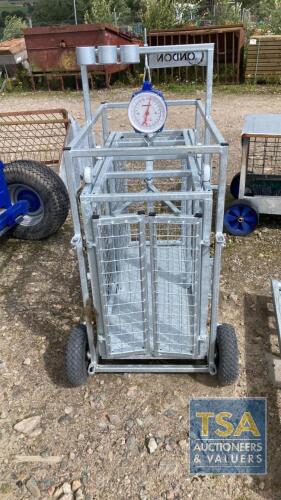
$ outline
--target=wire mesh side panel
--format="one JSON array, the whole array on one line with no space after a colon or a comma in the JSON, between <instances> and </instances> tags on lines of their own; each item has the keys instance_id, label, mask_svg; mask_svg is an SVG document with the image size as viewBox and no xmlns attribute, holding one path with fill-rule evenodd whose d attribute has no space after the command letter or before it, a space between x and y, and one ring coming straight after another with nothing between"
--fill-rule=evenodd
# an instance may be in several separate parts
<instances>
[{"instance_id":1,"label":"wire mesh side panel","mask_svg":"<svg viewBox=\"0 0 281 500\"><path fill-rule=\"evenodd\" d=\"M101 298L105 330L106 346L107 355L119 355L142 354L147 351L148 341L147 294L146 273L145 275L146 261L145 251L146 245L144 223L136 218L130 222L124 218L94 221L94 231L97 248L97 256L101 289Z\"/></svg>"},{"instance_id":2,"label":"wire mesh side panel","mask_svg":"<svg viewBox=\"0 0 281 500\"><path fill-rule=\"evenodd\" d=\"M17 160L28 160L39 161L46 164L57 164L59 163L65 140L67 131L68 121L67 113L63 110L38 111L13 113L0 113L0 142L1 160L6 163Z\"/></svg>"},{"instance_id":3,"label":"wire mesh side panel","mask_svg":"<svg viewBox=\"0 0 281 500\"><path fill-rule=\"evenodd\" d=\"M248 173L256 174L269 175L281 175L281 137L256 137L251 137L249 141L249 145L247 165L247 169Z\"/></svg>"},{"instance_id":4,"label":"wire mesh side panel","mask_svg":"<svg viewBox=\"0 0 281 500\"><path fill-rule=\"evenodd\" d=\"M157 216L151 224L151 253L154 314L154 349L156 353L175 355L194 355L197 351L197 334L198 330L200 273L201 220L195 217L178 218L175 222L170 221L166 223L157 222Z\"/></svg>"}]
</instances>

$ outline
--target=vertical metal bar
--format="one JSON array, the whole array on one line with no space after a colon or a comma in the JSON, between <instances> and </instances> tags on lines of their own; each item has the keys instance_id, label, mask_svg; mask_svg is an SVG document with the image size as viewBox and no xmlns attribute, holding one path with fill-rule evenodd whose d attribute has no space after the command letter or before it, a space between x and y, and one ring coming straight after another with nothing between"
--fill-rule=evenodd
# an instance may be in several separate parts
<instances>
[{"instance_id":1,"label":"vertical metal bar","mask_svg":"<svg viewBox=\"0 0 281 500\"><path fill-rule=\"evenodd\" d=\"M87 66L85 65L81 65L81 76L83 92L84 108L85 118L87 123L90 123L92 119L92 114L90 96L89 84ZM91 130L90 129L88 136L88 140L89 148L91 148L95 147L95 139L93 134ZM93 158L93 165L94 163L95 162Z\"/></svg>"},{"instance_id":2,"label":"vertical metal bar","mask_svg":"<svg viewBox=\"0 0 281 500\"><path fill-rule=\"evenodd\" d=\"M200 141L201 123L201 114L199 110L198 104L196 101L195 119L195 145L197 145Z\"/></svg>"},{"instance_id":3,"label":"vertical metal bar","mask_svg":"<svg viewBox=\"0 0 281 500\"><path fill-rule=\"evenodd\" d=\"M188 67L186 64L185 73L185 77L187 83L188 81ZM186 38L185 43L188 44L188 34L186 34Z\"/></svg>"},{"instance_id":4,"label":"vertical metal bar","mask_svg":"<svg viewBox=\"0 0 281 500\"><path fill-rule=\"evenodd\" d=\"M139 249L140 267L141 289L142 312L143 324L144 346L147 354L151 352L150 346L149 325L149 304L148 291L147 270L148 268L146 260L146 228L145 219L143 215L138 223L139 231Z\"/></svg>"},{"instance_id":5,"label":"vertical metal bar","mask_svg":"<svg viewBox=\"0 0 281 500\"><path fill-rule=\"evenodd\" d=\"M89 211L89 207L88 202L83 201L81 204L81 210L84 223L84 228L86 240L88 251L88 263L90 272L91 284L91 289L93 298L93 302L96 315L97 340L104 335L104 327L102 311L101 296L100 292L101 288L100 283L98 272L97 261L97 254L96 243L94 237L91 214ZM97 342L96 351L97 359L99 354L98 349L98 344Z\"/></svg>"},{"instance_id":6,"label":"vertical metal bar","mask_svg":"<svg viewBox=\"0 0 281 500\"><path fill-rule=\"evenodd\" d=\"M219 56L219 35L220 34L216 33L216 59L217 75L217 80L219 83L220 79L220 73Z\"/></svg>"},{"instance_id":7,"label":"vertical metal bar","mask_svg":"<svg viewBox=\"0 0 281 500\"><path fill-rule=\"evenodd\" d=\"M200 302L199 315L200 319L199 332L200 338L205 339L206 335L208 315L208 308L209 296L211 285L210 251L210 239L213 207L212 200L206 200L203 204L203 213L202 236L201 261L200 286ZM200 344L200 354L202 354L201 349L206 348L206 344L204 340L204 344ZM209 195L212 196L212 191Z\"/></svg>"},{"instance_id":8,"label":"vertical metal bar","mask_svg":"<svg viewBox=\"0 0 281 500\"><path fill-rule=\"evenodd\" d=\"M206 89L206 94L205 113L208 118L211 114L212 104L212 98L213 76L213 61L214 49L212 48L207 51L207 68ZM205 143L209 145L209 142Z\"/></svg>"},{"instance_id":9,"label":"vertical metal bar","mask_svg":"<svg viewBox=\"0 0 281 500\"><path fill-rule=\"evenodd\" d=\"M205 79L205 67L203 66L201 66L202 72L202 80L204 83ZM203 37L201 33L200 38L201 45L203 43L204 43Z\"/></svg>"},{"instance_id":10,"label":"vertical metal bar","mask_svg":"<svg viewBox=\"0 0 281 500\"><path fill-rule=\"evenodd\" d=\"M152 323L153 353L159 352L160 344L159 336L158 319L158 306L157 273L157 223L154 216L150 216L149 219L150 241L150 256L151 278L152 307Z\"/></svg>"},{"instance_id":11,"label":"vertical metal bar","mask_svg":"<svg viewBox=\"0 0 281 500\"><path fill-rule=\"evenodd\" d=\"M192 280L194 280L192 295L194 297L192 306L193 308L193 317L192 319L193 323L192 327L193 333L192 331L193 344L192 348L194 357L198 357L199 349L200 323L200 303L201 283L200 279L201 275L201 238L202 230L201 219L198 223L193 225L193 229L192 233L193 237L192 246L192 265L193 269L192 274Z\"/></svg>"},{"instance_id":12,"label":"vertical metal bar","mask_svg":"<svg viewBox=\"0 0 281 500\"><path fill-rule=\"evenodd\" d=\"M217 200L216 217L216 238L213 271L212 296L211 311L211 328L209 340L208 362L210 373L215 372L216 368L214 359L215 355L215 350L217 326L218 315L219 295L220 274L221 264L221 257L222 247L224 243L223 232L224 205L225 201L226 182L227 164L228 146L223 146L220 159Z\"/></svg>"},{"instance_id":13,"label":"vertical metal bar","mask_svg":"<svg viewBox=\"0 0 281 500\"><path fill-rule=\"evenodd\" d=\"M213 62L214 50L213 48L207 51L207 69L206 88L206 92L205 113L208 118L211 114L212 106L212 99L213 77ZM210 155L208 154L203 155L202 174L204 178L204 167L209 168L210 160ZM205 125L205 131L204 144L209 146L210 142L210 132L209 128Z\"/></svg>"},{"instance_id":14,"label":"vertical metal bar","mask_svg":"<svg viewBox=\"0 0 281 500\"><path fill-rule=\"evenodd\" d=\"M102 113L102 123L103 141L103 145L105 145L106 141L107 140L110 133L109 129L108 118L108 114L107 109L108 108L104 107ZM104 104L106 103L101 103Z\"/></svg>"},{"instance_id":15,"label":"vertical metal bar","mask_svg":"<svg viewBox=\"0 0 281 500\"><path fill-rule=\"evenodd\" d=\"M73 7L74 13L75 25L79 24L78 23L77 20L77 13L76 4L76 0L73 0Z\"/></svg>"},{"instance_id":16,"label":"vertical metal bar","mask_svg":"<svg viewBox=\"0 0 281 500\"><path fill-rule=\"evenodd\" d=\"M224 32L224 56L225 76L224 80L225 78L225 84L227 81L227 45L226 36L226 32Z\"/></svg>"},{"instance_id":17,"label":"vertical metal bar","mask_svg":"<svg viewBox=\"0 0 281 500\"><path fill-rule=\"evenodd\" d=\"M96 247L97 257L97 267L99 278L100 293L101 309L102 313L103 327L105 339L105 346L106 354L110 355L112 351L111 338L109 330L108 315L108 305L105 300L106 292L103 277L103 270L101 265L102 255L103 250L100 244L100 241L98 225L98 220L93 219L93 234Z\"/></svg>"},{"instance_id":18,"label":"vertical metal bar","mask_svg":"<svg viewBox=\"0 0 281 500\"><path fill-rule=\"evenodd\" d=\"M157 70L157 80L159 84L160 78L160 71L158 67ZM159 38L157 33L156 37L156 41L157 39L156 45L159 46Z\"/></svg>"},{"instance_id":19,"label":"vertical metal bar","mask_svg":"<svg viewBox=\"0 0 281 500\"><path fill-rule=\"evenodd\" d=\"M81 76L83 92L84 108L85 118L87 123L91 122L92 116L91 105L90 98L90 94L88 76L87 66L85 65L81 65Z\"/></svg>"},{"instance_id":20,"label":"vertical metal bar","mask_svg":"<svg viewBox=\"0 0 281 500\"><path fill-rule=\"evenodd\" d=\"M152 161L146 161L146 171L148 172L148 176L146 179L147 183L148 181L148 185L149 187L149 183L153 181L152 180L151 176L149 176L149 172L153 172L153 166L154 162ZM148 212L153 212L154 210L154 203L152 202L148 202L147 205Z\"/></svg>"},{"instance_id":21,"label":"vertical metal bar","mask_svg":"<svg viewBox=\"0 0 281 500\"><path fill-rule=\"evenodd\" d=\"M246 137L242 137L242 154L241 167L240 174L239 195L239 199L243 199L245 195L246 178L247 166L247 161L250 142L250 139Z\"/></svg>"},{"instance_id":22,"label":"vertical metal bar","mask_svg":"<svg viewBox=\"0 0 281 500\"><path fill-rule=\"evenodd\" d=\"M237 71L236 80L238 84L240 81L240 72L241 56L242 48L244 45L244 28L239 28L238 44L237 63ZM244 54L244 51L243 52Z\"/></svg>"},{"instance_id":23,"label":"vertical metal bar","mask_svg":"<svg viewBox=\"0 0 281 500\"><path fill-rule=\"evenodd\" d=\"M234 84L235 74L235 34L233 30L232 35L232 81Z\"/></svg>"},{"instance_id":24,"label":"vertical metal bar","mask_svg":"<svg viewBox=\"0 0 281 500\"><path fill-rule=\"evenodd\" d=\"M76 185L75 180L75 174L71 159L72 160L70 152L66 151L64 153L65 168L69 197L70 201L72 218L74 229L74 235L72 242L76 249L79 269L81 287L83 304L84 308L86 309L91 299L89 291L86 264L83 249L82 234L79 215L78 205L75 188ZM94 335L92 323L87 316L85 318L89 343L90 356L92 361L95 362L96 356L94 348Z\"/></svg>"},{"instance_id":25,"label":"vertical metal bar","mask_svg":"<svg viewBox=\"0 0 281 500\"><path fill-rule=\"evenodd\" d=\"M165 66L164 71L164 78L166 84L167 82L167 71ZM166 45L166 37L164 34L164 45Z\"/></svg>"},{"instance_id":26,"label":"vertical metal bar","mask_svg":"<svg viewBox=\"0 0 281 500\"><path fill-rule=\"evenodd\" d=\"M265 136L263 146L263 150L262 167L262 174L264 174L265 170L266 160L268 144L268 138L266 137Z\"/></svg>"}]
</instances>

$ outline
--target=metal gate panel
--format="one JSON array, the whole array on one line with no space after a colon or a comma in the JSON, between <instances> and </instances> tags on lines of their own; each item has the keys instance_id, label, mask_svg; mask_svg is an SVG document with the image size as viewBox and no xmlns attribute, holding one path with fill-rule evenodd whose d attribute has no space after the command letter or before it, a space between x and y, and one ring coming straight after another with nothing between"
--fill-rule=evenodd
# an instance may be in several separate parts
<instances>
[{"instance_id":1,"label":"metal gate panel","mask_svg":"<svg viewBox=\"0 0 281 500\"><path fill-rule=\"evenodd\" d=\"M99 278L101 290L101 298L104 327L106 351L107 356L145 354L149 352L148 331L148 295L146 266L146 250L145 227L143 216L133 216L128 215L112 218L104 218L93 220L93 226L96 246Z\"/></svg>"},{"instance_id":2,"label":"metal gate panel","mask_svg":"<svg viewBox=\"0 0 281 500\"><path fill-rule=\"evenodd\" d=\"M201 219L196 217L165 217L157 216L150 218L150 241L152 289L154 355L194 355L198 348L200 293L201 243Z\"/></svg>"}]
</instances>

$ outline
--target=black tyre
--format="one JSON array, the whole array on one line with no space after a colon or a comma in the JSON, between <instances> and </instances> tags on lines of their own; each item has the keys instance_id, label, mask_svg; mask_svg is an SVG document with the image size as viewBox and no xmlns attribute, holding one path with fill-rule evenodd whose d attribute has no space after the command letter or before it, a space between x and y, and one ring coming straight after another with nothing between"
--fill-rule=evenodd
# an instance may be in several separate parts
<instances>
[{"instance_id":1,"label":"black tyre","mask_svg":"<svg viewBox=\"0 0 281 500\"><path fill-rule=\"evenodd\" d=\"M239 195L240 179L240 173L236 173L232 179L230 186L230 192L234 198L238 199Z\"/></svg>"},{"instance_id":2,"label":"black tyre","mask_svg":"<svg viewBox=\"0 0 281 500\"><path fill-rule=\"evenodd\" d=\"M219 383L222 386L230 385L236 381L238 377L239 373L238 352L237 340L236 336L235 331L232 325L227 324L223 324L218 326L217 330L216 347L216 355L217 375Z\"/></svg>"},{"instance_id":3,"label":"black tyre","mask_svg":"<svg viewBox=\"0 0 281 500\"><path fill-rule=\"evenodd\" d=\"M74 327L71 331L68 339L66 353L66 373L68 382L72 386L80 386L86 383L88 376L88 371L89 361L87 357L88 348L88 344L86 326L79 324Z\"/></svg>"},{"instance_id":4,"label":"black tyre","mask_svg":"<svg viewBox=\"0 0 281 500\"><path fill-rule=\"evenodd\" d=\"M64 223L68 214L69 208L69 197L65 185L59 176L49 167L39 162L31 161L19 160L6 165L4 171L10 194L12 203L22 200L26 200L29 202L30 210L20 223L14 228L11 234L17 238L27 240L41 240L55 233Z\"/></svg>"}]
</instances>

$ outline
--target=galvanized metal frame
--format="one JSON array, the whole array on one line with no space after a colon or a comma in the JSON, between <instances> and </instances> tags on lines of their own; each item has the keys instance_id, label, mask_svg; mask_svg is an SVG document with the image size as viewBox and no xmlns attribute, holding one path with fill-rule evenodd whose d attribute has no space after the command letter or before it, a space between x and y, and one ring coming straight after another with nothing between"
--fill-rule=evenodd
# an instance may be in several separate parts
<instances>
[{"instance_id":1,"label":"galvanized metal frame","mask_svg":"<svg viewBox=\"0 0 281 500\"><path fill-rule=\"evenodd\" d=\"M110 132L108 109L127 109L129 103L104 103L92 114L86 66L82 65L81 70L84 91L85 125L65 150L64 157L75 233L72 242L77 252L89 345L90 364L89 373L100 372L203 372L216 373L215 350L218 312L221 253L224 242L223 232L223 222L228 146L211 118L213 55L213 44L159 47L141 47L140 51L144 54L174 50L179 52L184 50L207 51L207 85L205 106L197 99L169 100L167 106L180 106L187 110L191 108L195 111L194 129L165 130L152 139L133 132ZM155 219L175 222L189 215L178 213L173 202L179 201L185 211L189 206L203 208L201 229L200 254L200 285L197 291L199 307L195 351L190 355L157 354L153 352L144 358L141 353L126 357L115 354L110 361L110 346L107 342L103 308L100 253L96 224L116 223L119 217L121 221L133 222L138 225L139 245L143 247L147 244L145 234L146 223L150 228L151 270L153 274L153 244L155 225L152 214L110 214L110 203L121 203L124 212L132 202L144 202L151 208L156 201L163 201L171 210L173 215L158 215ZM153 179L181 176L182 191L161 191L150 189L134 193L122 192L105 192L103 187L119 179L151 179L153 187ZM146 162L146 170L112 171L111 164L125 160L136 161L141 160ZM181 160L184 169L153 170L153 161L160 160ZM210 259L210 239L214 194L216 198L214 259ZM214 154L219 157L219 182L214 186L211 177L211 160ZM101 119L103 144L96 145L95 126ZM140 271L143 280L147 279L145 257L140 248ZM84 181L80 185L75 172L84 161L85 167ZM93 305L96 315L95 333L88 305ZM207 328L209 297L211 295L211 321L209 333ZM107 207L103 216L99 218L98 209L101 205ZM141 293L144 301L147 290L144 286ZM148 320L147 314L143 311L145 325ZM157 344L157 333L153 334ZM177 363L171 363L172 359L176 359ZM88 144L85 148L85 138Z\"/></svg>"}]
</instances>

